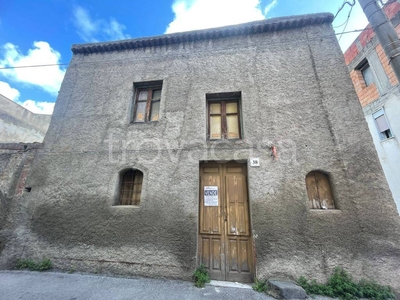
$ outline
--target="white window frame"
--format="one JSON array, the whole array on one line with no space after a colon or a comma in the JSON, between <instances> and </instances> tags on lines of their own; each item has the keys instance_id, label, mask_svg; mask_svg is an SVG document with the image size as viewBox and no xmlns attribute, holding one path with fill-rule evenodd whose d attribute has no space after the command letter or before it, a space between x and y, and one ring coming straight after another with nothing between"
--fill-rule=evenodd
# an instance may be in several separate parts
<instances>
[{"instance_id":1,"label":"white window frame","mask_svg":"<svg viewBox=\"0 0 400 300\"><path fill-rule=\"evenodd\" d=\"M386 116L386 114L384 108L382 107L374 113L373 112L372 116L374 120L375 126L377 130L380 140L383 141L394 138L394 135L391 127ZM389 130L391 135L390 137L386 137L386 135L382 132L380 130L377 122L376 119L382 116L384 116L385 119Z\"/></svg>"}]
</instances>

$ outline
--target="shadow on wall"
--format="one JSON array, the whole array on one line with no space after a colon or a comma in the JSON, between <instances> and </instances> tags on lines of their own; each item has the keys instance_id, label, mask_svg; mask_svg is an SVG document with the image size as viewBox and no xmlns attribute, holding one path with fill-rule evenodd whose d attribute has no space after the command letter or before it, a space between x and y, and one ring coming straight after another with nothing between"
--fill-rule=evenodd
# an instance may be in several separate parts
<instances>
[{"instance_id":1,"label":"shadow on wall","mask_svg":"<svg viewBox=\"0 0 400 300\"><path fill-rule=\"evenodd\" d=\"M122 246L131 248L133 252L138 249L145 249L157 256L157 254L166 253L173 255L181 267L193 268L195 263L193 259L196 255L197 235L197 216L187 215L177 207L157 205L137 208L127 207L118 207L110 206L108 198L95 195L67 193L60 197L53 195L52 199L39 204L31 202L30 206L31 218L30 229L49 244L56 245L62 245L63 249L74 248L78 245L86 244L100 252L102 248L113 249L113 253L128 261L141 261L146 262L145 254L136 257L130 253L119 252ZM85 253L71 253L71 257L90 257L92 249ZM105 259L111 257L107 251L99 256Z\"/></svg>"}]
</instances>

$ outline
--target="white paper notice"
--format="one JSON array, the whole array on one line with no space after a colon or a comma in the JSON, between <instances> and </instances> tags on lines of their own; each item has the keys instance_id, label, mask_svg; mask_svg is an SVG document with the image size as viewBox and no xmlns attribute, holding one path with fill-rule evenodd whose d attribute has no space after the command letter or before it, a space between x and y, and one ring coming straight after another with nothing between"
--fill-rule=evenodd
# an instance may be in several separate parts
<instances>
[{"instance_id":1,"label":"white paper notice","mask_svg":"<svg viewBox=\"0 0 400 300\"><path fill-rule=\"evenodd\" d=\"M204 206L218 206L218 186L205 186L204 189Z\"/></svg>"}]
</instances>

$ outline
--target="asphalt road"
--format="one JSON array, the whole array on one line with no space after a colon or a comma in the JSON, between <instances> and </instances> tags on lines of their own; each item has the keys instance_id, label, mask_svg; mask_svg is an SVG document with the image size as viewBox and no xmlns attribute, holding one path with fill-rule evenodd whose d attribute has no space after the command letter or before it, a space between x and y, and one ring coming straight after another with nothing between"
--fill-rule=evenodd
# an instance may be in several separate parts
<instances>
[{"instance_id":1,"label":"asphalt road","mask_svg":"<svg viewBox=\"0 0 400 300\"><path fill-rule=\"evenodd\" d=\"M45 300L49 299L54 300L108 300L115 299L119 300L126 299L177 299L181 300L212 299L264 300L269 299L274 299L265 294L256 292L250 289L208 286L202 289L196 288L191 282L176 280L170 280L139 278L134 279L80 274L73 274L50 272L8 271L0 271L0 299L3 300Z\"/></svg>"}]
</instances>

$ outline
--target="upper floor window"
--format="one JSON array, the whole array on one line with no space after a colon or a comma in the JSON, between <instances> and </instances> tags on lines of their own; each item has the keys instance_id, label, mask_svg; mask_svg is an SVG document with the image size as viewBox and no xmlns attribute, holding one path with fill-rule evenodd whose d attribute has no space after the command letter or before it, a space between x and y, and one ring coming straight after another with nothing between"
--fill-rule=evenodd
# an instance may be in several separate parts
<instances>
[{"instance_id":1,"label":"upper floor window","mask_svg":"<svg viewBox=\"0 0 400 300\"><path fill-rule=\"evenodd\" d=\"M312 209L335 209L334 201L330 183L328 175L318 171L312 171L307 174L306 179L306 183L307 191L309 199L309 207Z\"/></svg>"},{"instance_id":2,"label":"upper floor window","mask_svg":"<svg viewBox=\"0 0 400 300\"><path fill-rule=\"evenodd\" d=\"M374 121L379 133L380 139L383 140L393 137L393 134L390 127L385 115L384 109L382 107L381 109L374 113L373 115Z\"/></svg>"},{"instance_id":3,"label":"upper floor window","mask_svg":"<svg viewBox=\"0 0 400 300\"><path fill-rule=\"evenodd\" d=\"M143 173L138 170L131 169L126 171L120 175L120 181L119 204L122 205L140 205L141 194L143 178Z\"/></svg>"},{"instance_id":4,"label":"upper floor window","mask_svg":"<svg viewBox=\"0 0 400 300\"><path fill-rule=\"evenodd\" d=\"M162 82L150 82L148 83L143 83L135 84L135 101L133 119L134 122L141 123L155 121L159 121L159 116L161 96L162 86Z\"/></svg>"},{"instance_id":5,"label":"upper floor window","mask_svg":"<svg viewBox=\"0 0 400 300\"><path fill-rule=\"evenodd\" d=\"M235 92L231 93L206 94L208 117L207 135L209 140L236 139L241 139L240 112L240 100L241 92Z\"/></svg>"},{"instance_id":6,"label":"upper floor window","mask_svg":"<svg viewBox=\"0 0 400 300\"><path fill-rule=\"evenodd\" d=\"M370 84L374 83L374 76L371 68L367 60L365 58L359 65L357 68L361 73L363 77L364 81L366 85L367 86L372 85Z\"/></svg>"}]
</instances>

